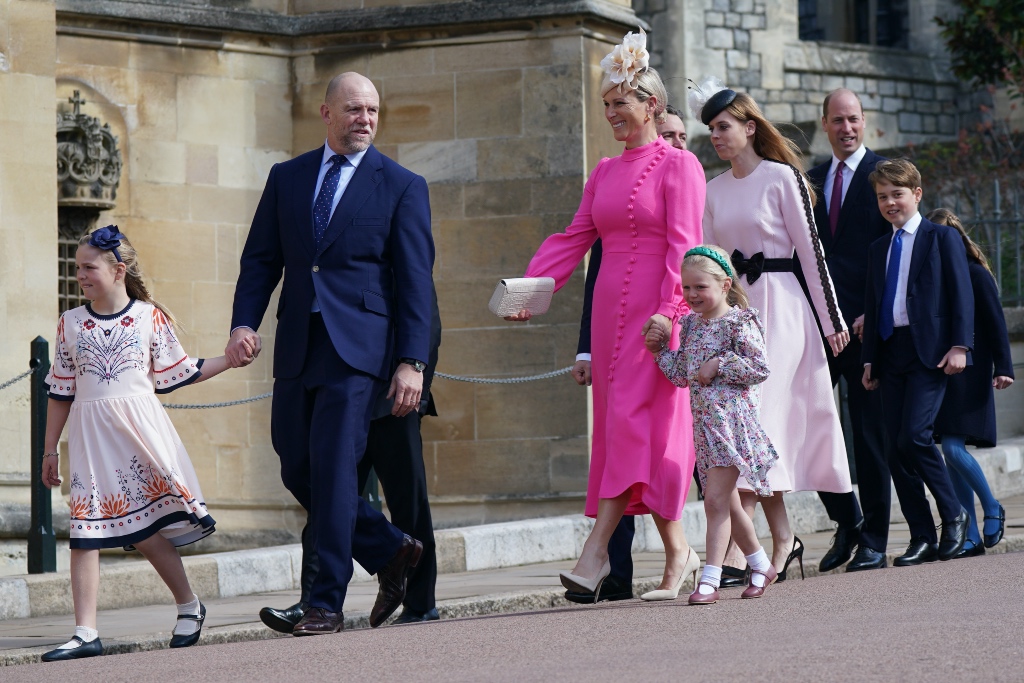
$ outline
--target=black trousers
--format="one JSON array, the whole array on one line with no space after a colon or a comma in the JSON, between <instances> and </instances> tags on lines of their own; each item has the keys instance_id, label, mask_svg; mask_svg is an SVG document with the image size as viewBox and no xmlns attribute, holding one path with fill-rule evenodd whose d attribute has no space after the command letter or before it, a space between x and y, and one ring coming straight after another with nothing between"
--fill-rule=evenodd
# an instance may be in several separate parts
<instances>
[{"instance_id":1,"label":"black trousers","mask_svg":"<svg viewBox=\"0 0 1024 683\"><path fill-rule=\"evenodd\" d=\"M947 377L942 370L925 366L919 359L909 327L898 327L883 347L883 363L878 376L887 432L895 445L893 462L903 466L902 471L893 463L892 472L893 482L912 536L934 544L937 540L934 522L924 490L924 485L931 492L943 523L951 522L959 513L961 508L942 456L933 439L934 422L940 409L947 385Z\"/></svg>"},{"instance_id":2,"label":"black trousers","mask_svg":"<svg viewBox=\"0 0 1024 683\"><path fill-rule=\"evenodd\" d=\"M435 543L427 493L427 484L423 459L419 412L402 417L387 416L371 421L364 455L358 465L358 490L363 491L371 469L375 470L384 492L392 522L398 529L423 543L424 551L419 563L409 581L403 606L423 613L435 607L435 589L437 572ZM310 588L318 570L319 561L316 552L310 545L309 523L302 532L303 558L301 578L302 602L308 602Z\"/></svg>"},{"instance_id":3,"label":"black trousers","mask_svg":"<svg viewBox=\"0 0 1024 683\"><path fill-rule=\"evenodd\" d=\"M622 516L608 543L609 561L611 568L611 576L631 585L633 576L633 566L631 552L632 544L635 533L635 521L633 516Z\"/></svg>"},{"instance_id":4,"label":"black trousers","mask_svg":"<svg viewBox=\"0 0 1024 683\"><path fill-rule=\"evenodd\" d=\"M867 391L862 385L863 365L861 360L862 346L860 340L853 336L848 346L836 358L830 349L826 350L833 387L839 382L840 377L845 378L848 386L848 399L860 504L853 493L817 492L830 518L840 526L850 528L863 521L860 543L881 553L886 550L890 518L891 494L889 459L889 445L884 422L880 391Z\"/></svg>"}]
</instances>

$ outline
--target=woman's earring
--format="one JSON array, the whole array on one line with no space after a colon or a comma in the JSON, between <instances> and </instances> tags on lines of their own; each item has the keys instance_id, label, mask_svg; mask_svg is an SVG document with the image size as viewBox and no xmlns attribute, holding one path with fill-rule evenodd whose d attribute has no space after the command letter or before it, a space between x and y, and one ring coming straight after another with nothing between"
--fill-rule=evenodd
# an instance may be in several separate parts
<instances>
[{"instance_id":1,"label":"woman's earring","mask_svg":"<svg viewBox=\"0 0 1024 683\"><path fill-rule=\"evenodd\" d=\"M646 123L650 121L650 116L645 116L645 118L644 122Z\"/></svg>"}]
</instances>

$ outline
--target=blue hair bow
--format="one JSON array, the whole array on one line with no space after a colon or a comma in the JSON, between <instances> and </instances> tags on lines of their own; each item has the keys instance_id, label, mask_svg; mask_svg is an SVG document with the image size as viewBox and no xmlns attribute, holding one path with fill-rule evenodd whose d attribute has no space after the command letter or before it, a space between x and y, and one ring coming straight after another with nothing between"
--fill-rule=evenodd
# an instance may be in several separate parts
<instances>
[{"instance_id":1,"label":"blue hair bow","mask_svg":"<svg viewBox=\"0 0 1024 683\"><path fill-rule=\"evenodd\" d=\"M126 236L120 233L116 225L109 225L96 230L90 235L89 244L92 246L105 251L112 251L117 261L122 263L122 259L117 249L120 245L122 239L127 239Z\"/></svg>"}]
</instances>

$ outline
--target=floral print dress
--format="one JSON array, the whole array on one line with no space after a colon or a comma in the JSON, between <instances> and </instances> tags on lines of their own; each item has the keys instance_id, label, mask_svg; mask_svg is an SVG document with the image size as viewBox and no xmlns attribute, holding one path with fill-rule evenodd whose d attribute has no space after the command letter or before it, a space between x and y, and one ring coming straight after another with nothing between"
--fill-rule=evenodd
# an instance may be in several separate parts
<instances>
[{"instance_id":1,"label":"floral print dress","mask_svg":"<svg viewBox=\"0 0 1024 683\"><path fill-rule=\"evenodd\" d=\"M177 546L194 542L214 531L214 521L207 510L192 464L174 427L155 394L168 392L199 379L202 360L189 359L163 313L153 305L133 299L124 310L112 315L97 315L88 304L63 313L58 324L54 364L46 379L50 399L73 402L68 421L71 522L71 549L126 548L159 532Z\"/></svg>"},{"instance_id":2,"label":"floral print dress","mask_svg":"<svg viewBox=\"0 0 1024 683\"><path fill-rule=\"evenodd\" d=\"M680 387L689 386L691 409L694 421L694 440L697 467L702 487L706 486L706 473L709 468L735 466L759 496L772 495L767 473L778 457L759 421L759 393L757 385L769 377L763 330L755 309L734 307L721 318L705 319L693 312L680 320L680 343L677 352L666 348L657 357L657 364L670 381ZM702 363L719 357L719 372L710 385L701 385L697 378Z\"/></svg>"}]
</instances>

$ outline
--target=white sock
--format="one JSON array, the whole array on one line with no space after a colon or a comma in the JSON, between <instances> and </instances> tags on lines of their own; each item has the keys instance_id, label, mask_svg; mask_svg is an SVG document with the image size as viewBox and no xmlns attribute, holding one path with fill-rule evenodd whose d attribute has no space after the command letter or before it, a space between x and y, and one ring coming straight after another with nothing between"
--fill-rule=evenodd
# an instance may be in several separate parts
<instances>
[{"instance_id":1,"label":"white sock","mask_svg":"<svg viewBox=\"0 0 1024 683\"><path fill-rule=\"evenodd\" d=\"M705 564L698 588L698 592L703 595L708 595L717 590L720 585L722 572L722 568Z\"/></svg>"},{"instance_id":2,"label":"white sock","mask_svg":"<svg viewBox=\"0 0 1024 683\"><path fill-rule=\"evenodd\" d=\"M770 561L762 546L755 553L750 555L745 555L748 564L752 570L763 572L772 566ZM766 584L765 575L754 572L751 577L751 581L755 586L762 587Z\"/></svg>"},{"instance_id":3,"label":"white sock","mask_svg":"<svg viewBox=\"0 0 1024 683\"><path fill-rule=\"evenodd\" d=\"M87 627L81 626L76 626L74 635L76 636L86 643L90 642L98 638L98 630ZM57 648L61 650L78 648L82 645L77 641L73 639Z\"/></svg>"},{"instance_id":4,"label":"white sock","mask_svg":"<svg viewBox=\"0 0 1024 683\"><path fill-rule=\"evenodd\" d=\"M172 632L175 635L187 636L195 633L199 630L201 626L200 622L189 619L179 619L176 623L176 625ZM200 613L200 602L197 596L193 595L193 600L187 603L179 604L176 605L178 615L189 615L198 616Z\"/></svg>"}]
</instances>

